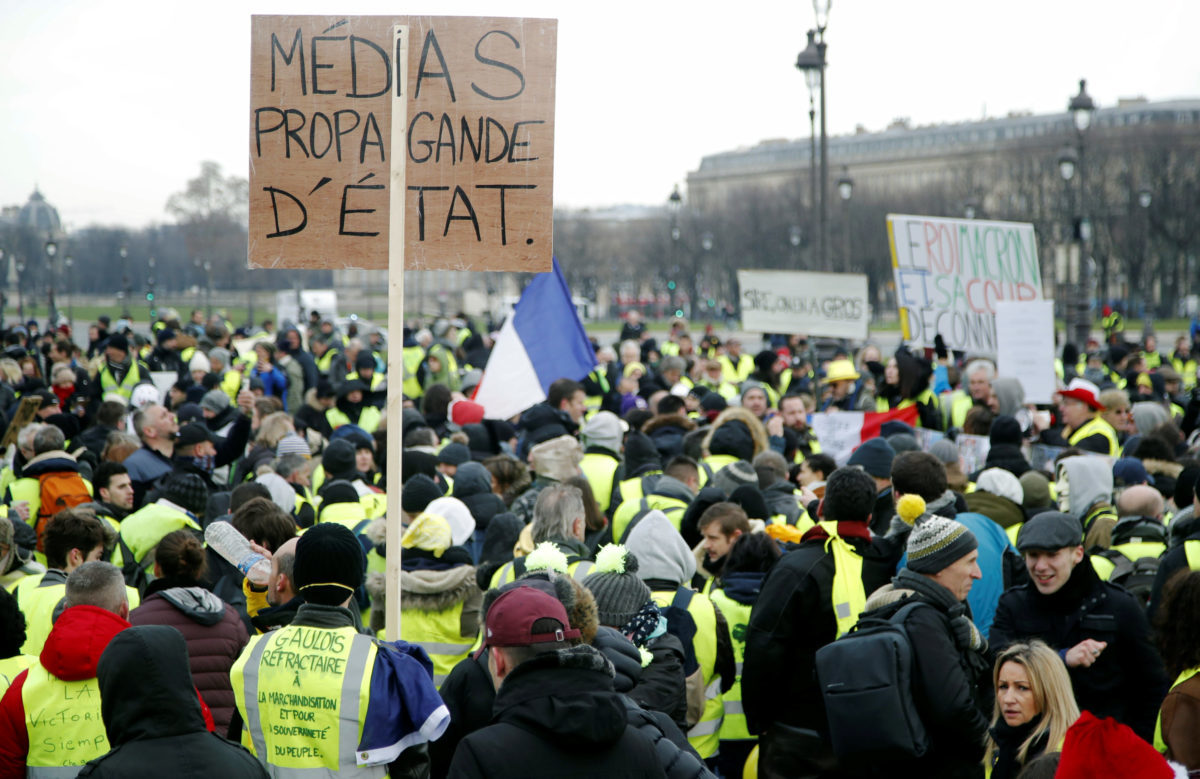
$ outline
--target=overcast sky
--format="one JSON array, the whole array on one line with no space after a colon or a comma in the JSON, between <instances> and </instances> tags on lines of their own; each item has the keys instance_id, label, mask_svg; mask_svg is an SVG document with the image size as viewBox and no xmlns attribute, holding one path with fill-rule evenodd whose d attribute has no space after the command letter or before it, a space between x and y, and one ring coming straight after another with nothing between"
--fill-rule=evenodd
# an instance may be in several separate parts
<instances>
[{"instance_id":1,"label":"overcast sky","mask_svg":"<svg viewBox=\"0 0 1200 779\"><path fill-rule=\"evenodd\" d=\"M807 96L802 75L792 66L814 20L811 2L681 2L613 0L603 3L534 0L414 0L411 4L365 0L208 0L198 3L86 0L12 0L0 13L0 205L21 204L37 185L72 229L96 223L135 226L166 221L165 200L198 172L201 160L215 160L227 171L247 175L250 18L251 13L494 15L559 18L554 198L558 207L661 203L705 154L752 145L763 139L808 137ZM828 32L829 132L852 132L857 123L876 131L900 115L918 124L963 121L1020 110L1061 113L1081 76L1101 106L1138 94L1153 100L1200 96L1200 66L1195 57L1195 31L1200 28L1200 4L1194 0L977 2L973 0L834 0Z\"/></svg>"}]
</instances>

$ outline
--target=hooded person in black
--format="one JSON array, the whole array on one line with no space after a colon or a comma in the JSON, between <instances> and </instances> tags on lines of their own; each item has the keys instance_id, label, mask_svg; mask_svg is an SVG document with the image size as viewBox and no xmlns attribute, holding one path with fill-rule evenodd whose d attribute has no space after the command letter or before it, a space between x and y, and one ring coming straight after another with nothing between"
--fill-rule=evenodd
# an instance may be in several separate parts
<instances>
[{"instance_id":1,"label":"hooded person in black","mask_svg":"<svg viewBox=\"0 0 1200 779\"><path fill-rule=\"evenodd\" d=\"M491 491L491 475L484 466L476 462L468 462L459 465L454 476L453 496L462 501L470 511L476 522L475 541L480 548L488 526L494 516L507 510L501 497Z\"/></svg>"},{"instance_id":2,"label":"hooded person in black","mask_svg":"<svg viewBox=\"0 0 1200 779\"><path fill-rule=\"evenodd\" d=\"M488 611L486 629L490 674L498 687L491 725L467 736L459 744L448 772L454 777L525 777L549 773L577 777L666 777L656 755L653 740L628 722L624 698L615 691L613 666L595 647L567 643L580 637L580 631L571 627L563 604L550 595L530 587L518 587L499 596Z\"/></svg>"},{"instance_id":3,"label":"hooded person in black","mask_svg":"<svg viewBox=\"0 0 1200 779\"><path fill-rule=\"evenodd\" d=\"M172 774L180 779L221 777L225 779L259 779L269 776L257 759L242 747L210 732L190 672L186 643L179 631L167 626L151 625L127 628L116 635L102 654L96 671L102 703L101 712L112 751L84 766L79 776L103 778L144 775L152 766L169 767Z\"/></svg>"}]
</instances>

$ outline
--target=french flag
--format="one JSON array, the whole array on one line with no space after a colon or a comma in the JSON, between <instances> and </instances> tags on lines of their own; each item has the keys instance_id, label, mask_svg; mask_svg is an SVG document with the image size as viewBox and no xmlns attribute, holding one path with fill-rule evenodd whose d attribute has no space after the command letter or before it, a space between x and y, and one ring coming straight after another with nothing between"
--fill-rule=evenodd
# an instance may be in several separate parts
<instances>
[{"instance_id":1,"label":"french flag","mask_svg":"<svg viewBox=\"0 0 1200 779\"><path fill-rule=\"evenodd\" d=\"M822 452L832 457L839 467L845 465L853 451L865 441L880 436L882 424L889 421L899 421L915 427L918 419L918 408L914 405L901 409L894 409L884 412L847 412L843 411L816 413L809 415L809 426L821 443Z\"/></svg>"},{"instance_id":2,"label":"french flag","mask_svg":"<svg viewBox=\"0 0 1200 779\"><path fill-rule=\"evenodd\" d=\"M473 399L484 407L486 419L509 419L536 404L546 400L549 386L560 378L583 379L597 364L594 351L571 299L570 291L555 257L551 271L537 274L525 289L512 314L502 326Z\"/></svg>"}]
</instances>

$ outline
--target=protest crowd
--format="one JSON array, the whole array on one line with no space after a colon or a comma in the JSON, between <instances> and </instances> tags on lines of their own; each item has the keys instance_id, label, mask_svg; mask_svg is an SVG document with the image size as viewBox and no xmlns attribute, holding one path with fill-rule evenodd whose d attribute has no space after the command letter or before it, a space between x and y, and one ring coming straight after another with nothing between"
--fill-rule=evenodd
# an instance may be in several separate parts
<instances>
[{"instance_id":1,"label":"protest crowd","mask_svg":"<svg viewBox=\"0 0 1200 779\"><path fill-rule=\"evenodd\" d=\"M1200 401L1194 343L1183 336L1165 353L1151 336L1130 344L1123 333L1061 350L1053 404L1029 404L1020 378L1000 374L991 356L932 350L821 343L800 334L765 335L760 345L679 320L659 339L631 312L615 342L592 339L594 368L556 378L518 415L495 419L477 392L498 336L461 314L387 333L321 317L234 332L225 319L164 309L145 338L125 319L99 318L84 336L27 322L2 331L0 411L11 438L0 487L0 777L138 776L165 769L183 776L508 777L1165 777L1200 774ZM399 641L385 641L388 554L401 591ZM388 382L401 384L401 429L387 429ZM388 483L388 458L401 458L402 484ZM388 523L401 523L400 549L387 549ZM401 516L388 516L387 490L400 491Z\"/></svg>"}]
</instances>

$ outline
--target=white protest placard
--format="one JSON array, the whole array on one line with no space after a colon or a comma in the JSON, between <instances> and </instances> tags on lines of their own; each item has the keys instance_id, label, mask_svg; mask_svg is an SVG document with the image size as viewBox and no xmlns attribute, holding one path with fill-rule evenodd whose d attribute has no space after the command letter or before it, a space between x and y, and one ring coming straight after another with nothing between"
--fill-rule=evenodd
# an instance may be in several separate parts
<instances>
[{"instance_id":1,"label":"white protest placard","mask_svg":"<svg viewBox=\"0 0 1200 779\"><path fill-rule=\"evenodd\" d=\"M1056 388L1053 304L1051 300L1030 301L1001 301L996 304L997 348L997 370L999 375L1020 379L1027 403L1049 404Z\"/></svg>"},{"instance_id":2,"label":"white protest placard","mask_svg":"<svg viewBox=\"0 0 1200 779\"><path fill-rule=\"evenodd\" d=\"M863 412L840 412L813 413L809 418L809 425L820 442L822 452L832 457L839 467L845 465L852 453L862 442L862 430L865 416Z\"/></svg>"},{"instance_id":3,"label":"white protest placard","mask_svg":"<svg viewBox=\"0 0 1200 779\"><path fill-rule=\"evenodd\" d=\"M161 399L165 400L171 387L175 384L179 377L175 371L156 371L151 373L151 380L153 384L158 391Z\"/></svg>"},{"instance_id":4,"label":"white protest placard","mask_svg":"<svg viewBox=\"0 0 1200 779\"><path fill-rule=\"evenodd\" d=\"M936 335L941 334L950 349L995 355L997 348L996 304L1003 300L1031 301L1043 298L1043 288L1033 225L1022 223L889 214L887 222L901 326L905 342L918 347L933 347Z\"/></svg>"},{"instance_id":5,"label":"white protest placard","mask_svg":"<svg viewBox=\"0 0 1200 779\"><path fill-rule=\"evenodd\" d=\"M990 448L990 438L986 436L959 434L955 440L955 442L959 449L961 461L964 473L970 474L984 468Z\"/></svg>"},{"instance_id":6,"label":"white protest placard","mask_svg":"<svg viewBox=\"0 0 1200 779\"><path fill-rule=\"evenodd\" d=\"M866 338L869 324L868 282L865 274L751 270L738 270L738 276L743 328L750 331L774 333L801 333L809 335L862 340Z\"/></svg>"}]
</instances>

